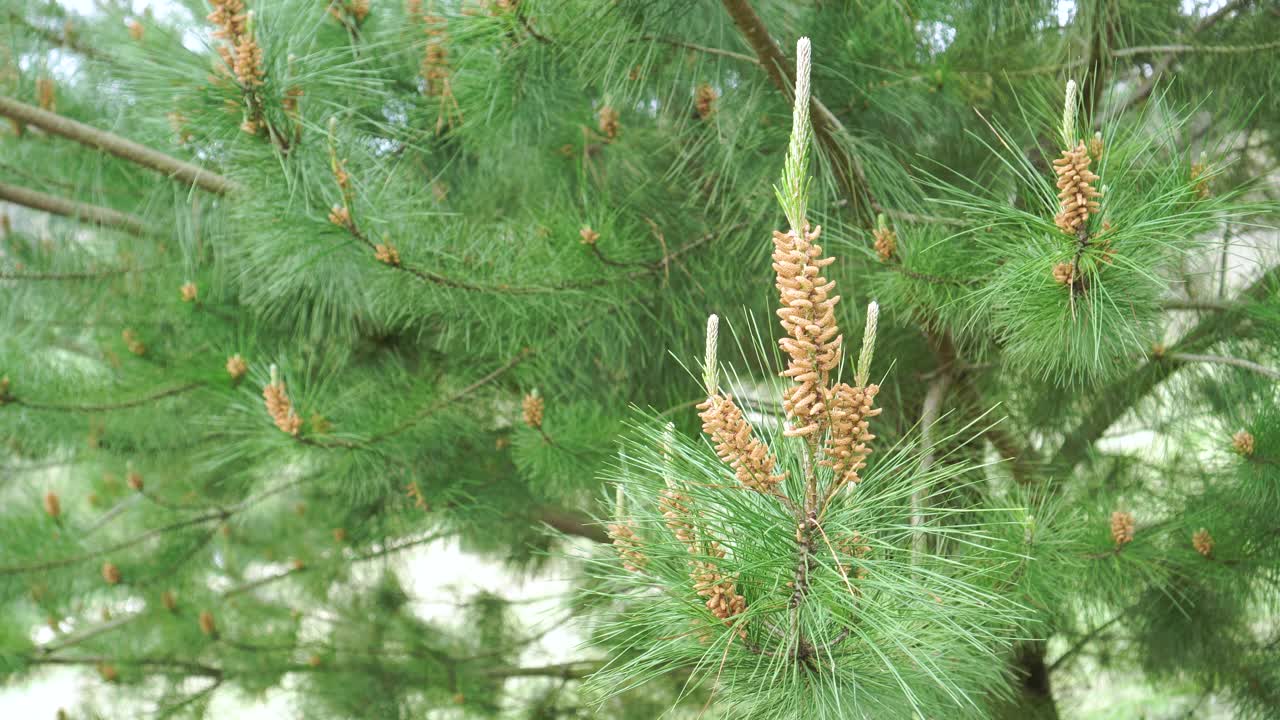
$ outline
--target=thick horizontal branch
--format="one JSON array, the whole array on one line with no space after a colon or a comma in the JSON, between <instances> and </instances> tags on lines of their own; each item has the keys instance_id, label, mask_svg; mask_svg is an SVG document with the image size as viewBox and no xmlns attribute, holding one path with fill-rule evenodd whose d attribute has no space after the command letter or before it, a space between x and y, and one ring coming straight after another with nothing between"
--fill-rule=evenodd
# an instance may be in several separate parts
<instances>
[{"instance_id":1,"label":"thick horizontal branch","mask_svg":"<svg viewBox=\"0 0 1280 720\"><path fill-rule=\"evenodd\" d=\"M1165 359L1181 362L1219 364L1232 366L1247 370L1275 379L1280 379L1280 371L1275 370L1251 361L1234 357L1175 352L1165 354Z\"/></svg>"},{"instance_id":2,"label":"thick horizontal branch","mask_svg":"<svg viewBox=\"0 0 1280 720\"><path fill-rule=\"evenodd\" d=\"M0 96L0 114L57 135L103 151L123 159L163 173L188 185L193 185L210 192L225 194L238 188L231 180L193 164L182 161L133 141L5 96Z\"/></svg>"},{"instance_id":3,"label":"thick horizontal branch","mask_svg":"<svg viewBox=\"0 0 1280 720\"><path fill-rule=\"evenodd\" d=\"M119 229L139 236L153 233L142 218L109 208L87 204L0 182L0 200L49 213L72 218L95 225Z\"/></svg>"}]
</instances>

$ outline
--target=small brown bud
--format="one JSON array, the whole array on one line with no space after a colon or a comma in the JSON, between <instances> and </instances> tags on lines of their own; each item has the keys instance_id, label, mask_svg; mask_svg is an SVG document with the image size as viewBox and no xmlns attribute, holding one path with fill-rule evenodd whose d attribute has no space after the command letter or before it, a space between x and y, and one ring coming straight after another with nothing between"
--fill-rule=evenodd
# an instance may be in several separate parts
<instances>
[{"instance_id":1,"label":"small brown bud","mask_svg":"<svg viewBox=\"0 0 1280 720\"><path fill-rule=\"evenodd\" d=\"M41 109L51 112L56 112L56 89L53 79L46 77L39 77L36 81L36 88L38 104Z\"/></svg>"},{"instance_id":2,"label":"small brown bud","mask_svg":"<svg viewBox=\"0 0 1280 720\"><path fill-rule=\"evenodd\" d=\"M525 396L522 401L522 407L523 419L526 425L533 429L537 429L541 428L544 417L544 400L536 391Z\"/></svg>"},{"instance_id":3,"label":"small brown bud","mask_svg":"<svg viewBox=\"0 0 1280 720\"><path fill-rule=\"evenodd\" d=\"M131 20L128 25L128 31L132 40L137 41L141 41L144 35L144 26L136 20Z\"/></svg>"},{"instance_id":4,"label":"small brown bud","mask_svg":"<svg viewBox=\"0 0 1280 720\"><path fill-rule=\"evenodd\" d=\"M118 680L118 671L114 666L108 663L102 663L97 666L97 669L100 675L105 682L112 683Z\"/></svg>"},{"instance_id":5,"label":"small brown bud","mask_svg":"<svg viewBox=\"0 0 1280 720\"><path fill-rule=\"evenodd\" d=\"M465 695L462 693L458 693L453 696L452 700L455 704L460 705L464 704L466 701Z\"/></svg>"},{"instance_id":6,"label":"small brown bud","mask_svg":"<svg viewBox=\"0 0 1280 720\"><path fill-rule=\"evenodd\" d=\"M105 582L111 585L117 585L121 580L121 572L117 566L110 562L105 562L101 569L101 574Z\"/></svg>"},{"instance_id":7,"label":"small brown bud","mask_svg":"<svg viewBox=\"0 0 1280 720\"><path fill-rule=\"evenodd\" d=\"M349 210L345 206L335 205L331 209L328 218L329 222L340 227L347 228L351 228L351 218Z\"/></svg>"},{"instance_id":8,"label":"small brown bud","mask_svg":"<svg viewBox=\"0 0 1280 720\"><path fill-rule=\"evenodd\" d=\"M1094 136L1090 139L1089 146L1089 154L1094 159L1100 159L1105 147L1105 143L1101 132L1095 132Z\"/></svg>"},{"instance_id":9,"label":"small brown bud","mask_svg":"<svg viewBox=\"0 0 1280 720\"><path fill-rule=\"evenodd\" d=\"M1236 452L1246 457L1254 455L1256 445L1254 436L1246 430L1241 429L1233 437L1233 447Z\"/></svg>"},{"instance_id":10,"label":"small brown bud","mask_svg":"<svg viewBox=\"0 0 1280 720\"><path fill-rule=\"evenodd\" d=\"M199 613L198 620L199 628L204 635L211 637L216 637L217 633L217 629L213 615L209 610L204 610Z\"/></svg>"},{"instance_id":11,"label":"small brown bud","mask_svg":"<svg viewBox=\"0 0 1280 720\"><path fill-rule=\"evenodd\" d=\"M180 289L182 301L189 303L196 301L198 297L198 289L197 285L191 282L187 282L182 285Z\"/></svg>"},{"instance_id":12,"label":"small brown bud","mask_svg":"<svg viewBox=\"0 0 1280 720\"><path fill-rule=\"evenodd\" d=\"M886 262L894 257L896 252L897 240L896 232L889 228L885 227L873 229L873 235L875 239L874 247L882 262Z\"/></svg>"},{"instance_id":13,"label":"small brown bud","mask_svg":"<svg viewBox=\"0 0 1280 720\"><path fill-rule=\"evenodd\" d=\"M306 566L303 560L297 558L291 559L291 566L294 571L300 571L304 570Z\"/></svg>"},{"instance_id":14,"label":"small brown bud","mask_svg":"<svg viewBox=\"0 0 1280 720\"><path fill-rule=\"evenodd\" d=\"M579 232L581 239L581 243L588 245L595 245L599 237L599 233L595 231L590 227L584 225Z\"/></svg>"},{"instance_id":15,"label":"small brown bud","mask_svg":"<svg viewBox=\"0 0 1280 720\"><path fill-rule=\"evenodd\" d=\"M601 134L605 136L608 140L612 140L616 138L620 129L619 114L612 106L605 105L597 112L598 128Z\"/></svg>"},{"instance_id":16,"label":"small brown bud","mask_svg":"<svg viewBox=\"0 0 1280 720\"><path fill-rule=\"evenodd\" d=\"M227 358L225 367L233 382L237 382L242 379L247 372L248 368L247 363L240 354L235 354Z\"/></svg>"},{"instance_id":17,"label":"small brown bud","mask_svg":"<svg viewBox=\"0 0 1280 720\"><path fill-rule=\"evenodd\" d=\"M697 87L695 98L695 108L700 118L705 121L712 117L716 111L716 101L719 95L713 86L707 83L702 83Z\"/></svg>"},{"instance_id":18,"label":"small brown bud","mask_svg":"<svg viewBox=\"0 0 1280 720\"><path fill-rule=\"evenodd\" d=\"M161 595L161 601L166 610L170 612L175 612L177 605L176 595L170 590L165 590Z\"/></svg>"},{"instance_id":19,"label":"small brown bud","mask_svg":"<svg viewBox=\"0 0 1280 720\"><path fill-rule=\"evenodd\" d=\"M1054 278L1057 283L1061 285L1067 285L1071 284L1074 278L1074 268L1072 264L1068 262L1062 262L1055 265L1052 272Z\"/></svg>"},{"instance_id":20,"label":"small brown bud","mask_svg":"<svg viewBox=\"0 0 1280 720\"><path fill-rule=\"evenodd\" d=\"M339 544L344 543L347 539L347 531L343 528L339 527L332 530L334 541Z\"/></svg>"},{"instance_id":21,"label":"small brown bud","mask_svg":"<svg viewBox=\"0 0 1280 720\"><path fill-rule=\"evenodd\" d=\"M140 493L144 488L144 484L142 476L137 471L130 471L127 475L127 482L130 488Z\"/></svg>"},{"instance_id":22,"label":"small brown bud","mask_svg":"<svg viewBox=\"0 0 1280 720\"><path fill-rule=\"evenodd\" d=\"M122 331L122 337L128 350L132 353L138 356L143 356L146 352L146 345L141 341L136 332L132 328L128 328Z\"/></svg>"},{"instance_id":23,"label":"small brown bud","mask_svg":"<svg viewBox=\"0 0 1280 720\"><path fill-rule=\"evenodd\" d=\"M44 508L47 515L52 518L58 518L61 513L61 509L59 496L52 491L48 491L44 497Z\"/></svg>"},{"instance_id":24,"label":"small brown bud","mask_svg":"<svg viewBox=\"0 0 1280 720\"><path fill-rule=\"evenodd\" d=\"M398 250L394 245L388 243L384 244L379 244L375 246L375 259L383 263L393 266L399 266L401 262Z\"/></svg>"},{"instance_id":25,"label":"small brown bud","mask_svg":"<svg viewBox=\"0 0 1280 720\"><path fill-rule=\"evenodd\" d=\"M322 662L322 658L318 655L312 655L308 657L307 664L313 668L317 668L321 666Z\"/></svg>"},{"instance_id":26,"label":"small brown bud","mask_svg":"<svg viewBox=\"0 0 1280 720\"><path fill-rule=\"evenodd\" d=\"M1132 542L1135 536L1135 521L1133 516L1130 512L1116 511L1111 514L1111 533L1116 546L1119 547Z\"/></svg>"},{"instance_id":27,"label":"small brown bud","mask_svg":"<svg viewBox=\"0 0 1280 720\"><path fill-rule=\"evenodd\" d=\"M1206 528L1201 528L1193 534L1192 539L1193 546L1198 553L1207 558L1211 556L1215 544L1214 540Z\"/></svg>"}]
</instances>

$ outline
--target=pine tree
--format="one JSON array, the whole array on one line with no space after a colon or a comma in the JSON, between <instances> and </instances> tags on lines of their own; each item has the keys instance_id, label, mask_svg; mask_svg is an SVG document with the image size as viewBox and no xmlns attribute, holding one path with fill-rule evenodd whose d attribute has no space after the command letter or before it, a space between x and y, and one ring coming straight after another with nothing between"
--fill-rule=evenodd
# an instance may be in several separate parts
<instances>
[{"instance_id":1,"label":"pine tree","mask_svg":"<svg viewBox=\"0 0 1280 720\"><path fill-rule=\"evenodd\" d=\"M1063 687L1102 667L1185 698L1188 717L1211 695L1237 717L1272 717L1280 703L1280 638L1272 620L1280 597L1280 254L1276 250L1279 14L1267 1L1156 4L1125 0L1050 2L837 2L590 0L182 0L148 12L111 0L81 13L50 1L2 0L0 199L4 201L0 365L0 679L18 688L50 665L77 667L129 716L139 704L160 716L203 717L220 694L288 692L302 717L1070 717ZM577 590L563 600L586 644L564 663L529 660L535 637L502 593L480 593L446 621L421 613L397 557L444 538L508 564L513 574L572 573Z\"/></svg>"}]
</instances>

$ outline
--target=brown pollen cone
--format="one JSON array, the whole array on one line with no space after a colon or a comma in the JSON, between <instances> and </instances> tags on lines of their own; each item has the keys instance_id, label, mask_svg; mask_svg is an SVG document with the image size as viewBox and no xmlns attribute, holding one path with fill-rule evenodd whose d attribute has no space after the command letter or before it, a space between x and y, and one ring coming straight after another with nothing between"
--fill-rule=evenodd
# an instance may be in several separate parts
<instances>
[{"instance_id":1,"label":"brown pollen cone","mask_svg":"<svg viewBox=\"0 0 1280 720\"><path fill-rule=\"evenodd\" d=\"M605 105L599 110L597 118L599 132L610 140L616 139L620 128L619 114L613 107Z\"/></svg>"},{"instance_id":2,"label":"brown pollen cone","mask_svg":"<svg viewBox=\"0 0 1280 720\"><path fill-rule=\"evenodd\" d=\"M1246 430L1239 430L1233 437L1233 447L1235 451L1244 456L1250 456L1254 454L1256 444L1254 436Z\"/></svg>"},{"instance_id":3,"label":"brown pollen cone","mask_svg":"<svg viewBox=\"0 0 1280 720\"><path fill-rule=\"evenodd\" d=\"M275 383L269 384L264 388L263 394L266 407L276 426L282 431L295 436L299 433L303 421L294 411L283 382L277 381Z\"/></svg>"},{"instance_id":4,"label":"brown pollen cone","mask_svg":"<svg viewBox=\"0 0 1280 720\"><path fill-rule=\"evenodd\" d=\"M648 559L639 549L638 538L630 525L619 522L611 524L607 527L608 534L622 561L624 569L633 572L639 572L648 564Z\"/></svg>"},{"instance_id":5,"label":"brown pollen cone","mask_svg":"<svg viewBox=\"0 0 1280 720\"><path fill-rule=\"evenodd\" d=\"M207 610L202 610L198 617L198 622L201 632L207 636L214 637L217 635L217 629L214 617L211 612Z\"/></svg>"},{"instance_id":6,"label":"brown pollen cone","mask_svg":"<svg viewBox=\"0 0 1280 720\"><path fill-rule=\"evenodd\" d=\"M1090 214L1099 212L1099 205L1096 199L1102 195L1092 186L1100 177L1089 170L1091 160L1084 143L1080 142L1074 149L1063 151L1062 157L1053 161L1054 171L1058 176L1056 186L1059 191L1058 196L1061 202L1061 210L1055 218L1056 225L1066 233L1076 233L1087 221Z\"/></svg>"},{"instance_id":7,"label":"brown pollen cone","mask_svg":"<svg viewBox=\"0 0 1280 720\"><path fill-rule=\"evenodd\" d=\"M716 444L716 452L723 461L733 469L737 478L745 487L763 494L770 494L785 478L785 474L775 474L776 460L764 443L754 437L751 426L730 396L716 394L697 406L703 421L703 430Z\"/></svg>"},{"instance_id":8,"label":"brown pollen cone","mask_svg":"<svg viewBox=\"0 0 1280 720\"><path fill-rule=\"evenodd\" d=\"M875 397L879 390L878 385L872 384L865 387L854 387L841 382L831 389L828 400L830 419L830 430L823 464L833 469L836 482L855 484L860 480L859 471L866 465L865 461L871 450L868 445L876 436L869 432L869 420L881 413L881 409L873 407Z\"/></svg>"},{"instance_id":9,"label":"brown pollen cone","mask_svg":"<svg viewBox=\"0 0 1280 720\"><path fill-rule=\"evenodd\" d=\"M707 120L715 114L716 110L716 101L718 98L718 94L714 88L708 83L701 83L697 89L695 99L695 107L699 117L703 120Z\"/></svg>"},{"instance_id":10,"label":"brown pollen cone","mask_svg":"<svg viewBox=\"0 0 1280 720\"><path fill-rule=\"evenodd\" d=\"M897 236L894 230L887 228L877 228L873 230L874 244L874 248L882 262L886 262L895 256L897 244Z\"/></svg>"},{"instance_id":11,"label":"brown pollen cone","mask_svg":"<svg viewBox=\"0 0 1280 720\"><path fill-rule=\"evenodd\" d=\"M746 611L746 602L744 597L737 593L735 580L725 575L719 570L714 561L725 556L724 550L715 542L711 542L707 548L709 559L691 560L690 576L694 583L695 592L701 597L706 598L705 606L717 617L724 621L727 626L732 626L732 618ZM745 629L739 628L736 634L745 639Z\"/></svg>"},{"instance_id":12,"label":"brown pollen cone","mask_svg":"<svg viewBox=\"0 0 1280 720\"><path fill-rule=\"evenodd\" d=\"M1114 541L1117 547L1132 542L1135 536L1135 520L1132 514L1128 512L1116 511L1111 514L1111 533Z\"/></svg>"},{"instance_id":13,"label":"brown pollen cone","mask_svg":"<svg viewBox=\"0 0 1280 720\"><path fill-rule=\"evenodd\" d=\"M111 585L115 585L119 583L122 577L121 572L117 566L110 562L105 562L101 569L101 574L105 582Z\"/></svg>"},{"instance_id":14,"label":"brown pollen cone","mask_svg":"<svg viewBox=\"0 0 1280 720\"><path fill-rule=\"evenodd\" d=\"M831 294L835 286L820 273L835 259L822 257L822 248L814 243L822 232L819 227L799 234L774 232L773 267L776 273L776 286L780 292L781 306L777 313L787 336L779 341L780 347L790 358L783 376L791 378L796 384L784 391L783 405L791 426L784 432L788 436L808 436L814 441L826 420L825 392L830 374L840 362L842 339L834 315L834 307L840 298Z\"/></svg>"},{"instance_id":15,"label":"brown pollen cone","mask_svg":"<svg viewBox=\"0 0 1280 720\"><path fill-rule=\"evenodd\" d=\"M1198 553L1207 558L1211 557L1215 542L1208 530L1204 528L1201 528L1192 535L1192 542L1193 546Z\"/></svg>"},{"instance_id":16,"label":"brown pollen cone","mask_svg":"<svg viewBox=\"0 0 1280 720\"><path fill-rule=\"evenodd\" d=\"M536 429L542 426L545 405L542 396L531 393L522 398L522 413L525 424L531 428Z\"/></svg>"}]
</instances>

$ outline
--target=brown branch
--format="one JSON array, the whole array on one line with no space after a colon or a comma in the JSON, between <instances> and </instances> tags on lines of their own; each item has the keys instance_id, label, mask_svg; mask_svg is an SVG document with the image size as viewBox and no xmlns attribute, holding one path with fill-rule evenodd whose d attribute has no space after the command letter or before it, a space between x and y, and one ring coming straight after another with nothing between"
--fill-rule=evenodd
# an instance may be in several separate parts
<instances>
[{"instance_id":1,"label":"brown branch","mask_svg":"<svg viewBox=\"0 0 1280 720\"><path fill-rule=\"evenodd\" d=\"M141 218L109 208L87 204L0 182L0 200L49 213L72 218L95 225L119 229L134 235L140 236L154 233Z\"/></svg>"},{"instance_id":2,"label":"brown branch","mask_svg":"<svg viewBox=\"0 0 1280 720\"><path fill-rule=\"evenodd\" d=\"M162 399L186 393L203 386L204 382L194 382L157 392L153 394L121 402L92 405L66 405L31 402L12 395L5 398L5 402L37 410L68 412L102 412L133 408Z\"/></svg>"},{"instance_id":3,"label":"brown branch","mask_svg":"<svg viewBox=\"0 0 1280 720\"><path fill-rule=\"evenodd\" d=\"M760 61L756 58L745 54L713 47L705 46L670 38L648 35L638 37L632 42L655 42L667 45L691 50L707 54L721 56L753 64L760 65Z\"/></svg>"},{"instance_id":4,"label":"brown branch","mask_svg":"<svg viewBox=\"0 0 1280 720\"><path fill-rule=\"evenodd\" d=\"M0 114L41 129L108 153L120 158L160 172L188 185L194 185L212 193L223 194L236 190L238 186L230 179L195 165L177 159L148 147L114 134L21 102L6 96L0 96Z\"/></svg>"},{"instance_id":5,"label":"brown branch","mask_svg":"<svg viewBox=\"0 0 1280 720\"><path fill-rule=\"evenodd\" d=\"M548 506L539 509L535 514L535 519L562 533L582 537L600 543L607 543L611 540L603 527L593 522L585 515L561 508Z\"/></svg>"},{"instance_id":6,"label":"brown branch","mask_svg":"<svg viewBox=\"0 0 1280 720\"><path fill-rule=\"evenodd\" d=\"M116 658L96 656L71 658L61 657L43 657L27 658L30 663L40 665L110 665L114 664L156 668L163 673L167 668L180 671L172 674L198 675L222 679L223 673L221 669L208 665L169 658Z\"/></svg>"},{"instance_id":7,"label":"brown branch","mask_svg":"<svg viewBox=\"0 0 1280 720\"><path fill-rule=\"evenodd\" d=\"M524 348L505 363L479 379L459 390L425 407L406 420L391 429L369 439L366 444L372 445L402 433L435 412L454 403L512 370L534 354L534 350L530 348Z\"/></svg>"}]
</instances>

